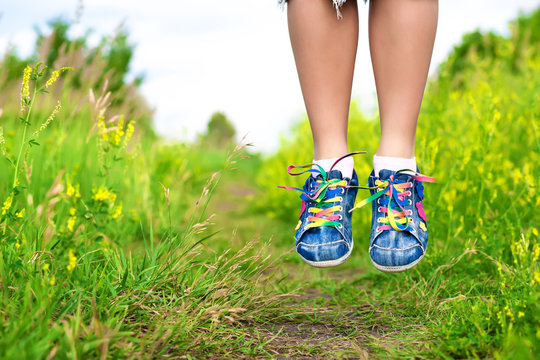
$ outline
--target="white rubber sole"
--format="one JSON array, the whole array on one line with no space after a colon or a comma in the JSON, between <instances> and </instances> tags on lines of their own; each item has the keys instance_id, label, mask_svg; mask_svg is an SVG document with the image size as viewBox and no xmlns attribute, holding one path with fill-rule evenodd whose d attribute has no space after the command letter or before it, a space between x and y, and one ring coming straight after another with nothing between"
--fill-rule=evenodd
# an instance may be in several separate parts
<instances>
[{"instance_id":1,"label":"white rubber sole","mask_svg":"<svg viewBox=\"0 0 540 360\"><path fill-rule=\"evenodd\" d=\"M306 259L299 254L300 258L309 265L313 267L320 268L324 268L335 267L340 265L344 263L350 256L352 252L354 246L354 242L352 241L351 240L351 245L349 250L346 254L339 258L334 260L320 261L311 261Z\"/></svg>"},{"instance_id":2,"label":"white rubber sole","mask_svg":"<svg viewBox=\"0 0 540 360\"><path fill-rule=\"evenodd\" d=\"M370 256L371 261L375 268L383 272L388 273L393 273L402 272L408 270L417 265L424 256L423 254L420 258L409 264L402 266L383 266L376 263L372 260ZM369 253L367 254L370 255Z\"/></svg>"}]
</instances>

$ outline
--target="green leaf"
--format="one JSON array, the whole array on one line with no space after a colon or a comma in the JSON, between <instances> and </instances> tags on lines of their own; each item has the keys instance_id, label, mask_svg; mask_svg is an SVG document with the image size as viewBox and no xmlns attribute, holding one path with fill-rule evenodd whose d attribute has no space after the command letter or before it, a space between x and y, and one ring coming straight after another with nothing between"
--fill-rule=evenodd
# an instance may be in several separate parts
<instances>
[{"instance_id":1,"label":"green leaf","mask_svg":"<svg viewBox=\"0 0 540 360\"><path fill-rule=\"evenodd\" d=\"M16 166L15 165L11 159L7 157L4 156L4 160L5 158L12 166Z\"/></svg>"},{"instance_id":2,"label":"green leaf","mask_svg":"<svg viewBox=\"0 0 540 360\"><path fill-rule=\"evenodd\" d=\"M26 187L18 185L13 188L13 192L16 197L22 190L26 189Z\"/></svg>"},{"instance_id":3,"label":"green leaf","mask_svg":"<svg viewBox=\"0 0 540 360\"><path fill-rule=\"evenodd\" d=\"M36 145L36 146L40 146L40 144L34 139L30 139L29 141L29 145L31 146Z\"/></svg>"}]
</instances>

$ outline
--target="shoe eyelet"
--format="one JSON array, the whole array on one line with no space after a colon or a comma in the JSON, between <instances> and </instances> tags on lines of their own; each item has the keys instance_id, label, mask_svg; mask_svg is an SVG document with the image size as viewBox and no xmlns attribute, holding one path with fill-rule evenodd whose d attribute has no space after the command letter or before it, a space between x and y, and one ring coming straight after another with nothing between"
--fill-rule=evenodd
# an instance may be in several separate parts
<instances>
[{"instance_id":1,"label":"shoe eyelet","mask_svg":"<svg viewBox=\"0 0 540 360\"><path fill-rule=\"evenodd\" d=\"M339 220L343 220L343 217L340 213L339 218Z\"/></svg>"},{"instance_id":2,"label":"shoe eyelet","mask_svg":"<svg viewBox=\"0 0 540 360\"><path fill-rule=\"evenodd\" d=\"M340 194L345 194L345 189L343 188L341 188Z\"/></svg>"},{"instance_id":3,"label":"shoe eyelet","mask_svg":"<svg viewBox=\"0 0 540 360\"><path fill-rule=\"evenodd\" d=\"M377 210L378 212L382 212L382 207L378 207Z\"/></svg>"},{"instance_id":4,"label":"shoe eyelet","mask_svg":"<svg viewBox=\"0 0 540 360\"><path fill-rule=\"evenodd\" d=\"M408 201L408 205L412 205L412 201L410 198Z\"/></svg>"}]
</instances>

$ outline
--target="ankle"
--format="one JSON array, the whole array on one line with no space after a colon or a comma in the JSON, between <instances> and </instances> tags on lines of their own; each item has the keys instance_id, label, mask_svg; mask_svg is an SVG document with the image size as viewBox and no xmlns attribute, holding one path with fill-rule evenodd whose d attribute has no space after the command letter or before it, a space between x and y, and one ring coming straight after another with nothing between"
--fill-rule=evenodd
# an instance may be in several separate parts
<instances>
[{"instance_id":1,"label":"ankle","mask_svg":"<svg viewBox=\"0 0 540 360\"><path fill-rule=\"evenodd\" d=\"M412 150L404 148L402 149L393 148L391 149L381 149L380 147L375 156L385 157L404 158L408 159L416 157L415 156L414 149Z\"/></svg>"},{"instance_id":2,"label":"ankle","mask_svg":"<svg viewBox=\"0 0 540 360\"><path fill-rule=\"evenodd\" d=\"M320 144L315 144L314 149L314 157L315 161L325 159L338 158L345 155L349 153L347 143L342 141L335 141L329 144L324 144L324 146L318 145Z\"/></svg>"},{"instance_id":3,"label":"ankle","mask_svg":"<svg viewBox=\"0 0 540 360\"><path fill-rule=\"evenodd\" d=\"M373 158L373 162L374 172L375 176L379 177L379 171L383 169L394 171L402 170L406 169L409 170L416 171L417 167L415 157L407 158L387 156L381 156L377 154Z\"/></svg>"},{"instance_id":4,"label":"ankle","mask_svg":"<svg viewBox=\"0 0 540 360\"><path fill-rule=\"evenodd\" d=\"M340 171L343 177L352 178L353 174L354 166L354 159L350 156L343 159L339 160L341 157L330 158L326 159L314 160L313 169L320 169L316 165L320 166L325 172L329 172L331 169ZM313 177L317 175L316 173L312 173Z\"/></svg>"},{"instance_id":5,"label":"ankle","mask_svg":"<svg viewBox=\"0 0 540 360\"><path fill-rule=\"evenodd\" d=\"M390 140L389 141L389 137L381 138L378 150L376 154L378 156L384 157L407 158L409 159L415 157L415 145L413 140L412 144L410 141L403 141L399 138L397 142L395 137Z\"/></svg>"}]
</instances>

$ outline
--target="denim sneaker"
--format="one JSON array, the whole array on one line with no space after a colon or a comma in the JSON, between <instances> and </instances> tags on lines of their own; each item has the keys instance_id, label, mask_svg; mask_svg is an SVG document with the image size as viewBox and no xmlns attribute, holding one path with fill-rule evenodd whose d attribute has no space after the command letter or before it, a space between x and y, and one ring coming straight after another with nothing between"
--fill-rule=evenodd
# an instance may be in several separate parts
<instances>
[{"instance_id":1,"label":"denim sneaker","mask_svg":"<svg viewBox=\"0 0 540 360\"><path fill-rule=\"evenodd\" d=\"M425 176L410 170L404 170L394 171L382 169L377 178L372 171L368 181L371 196L357 205L355 208L362 206L369 202L372 202L372 219L369 252L373 265L379 270L385 272L399 272L407 270L415 266L424 256L427 246L428 238L427 221L422 202L424 197L423 190L423 182L435 182L434 178Z\"/></svg>"},{"instance_id":2,"label":"denim sneaker","mask_svg":"<svg viewBox=\"0 0 540 360\"><path fill-rule=\"evenodd\" d=\"M311 172L317 174L316 178L310 174L302 189L279 186L282 188L301 191L302 193L300 197L302 201L300 216L295 235L295 243L296 251L307 264L316 267L333 267L342 264L351 254L353 247L353 242L351 225L352 215L351 211L354 206L358 185L358 178L354 169L352 178L343 177L340 171L331 169L327 174L322 168L311 170L313 163L299 167L290 166L287 171L292 175L299 175L306 172ZM307 168L311 169L300 173L291 173L291 168ZM358 153L351 153L339 159L336 163L346 157Z\"/></svg>"}]
</instances>

